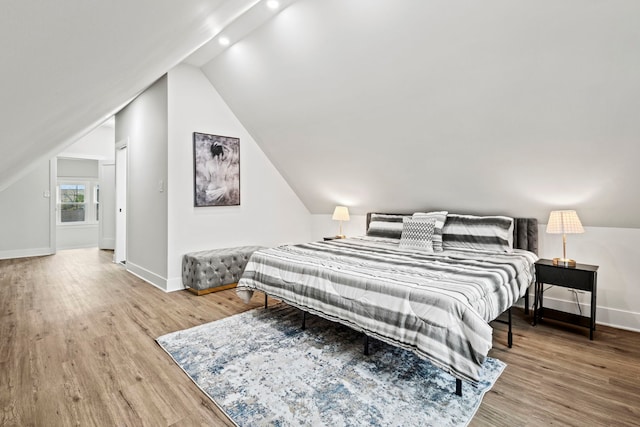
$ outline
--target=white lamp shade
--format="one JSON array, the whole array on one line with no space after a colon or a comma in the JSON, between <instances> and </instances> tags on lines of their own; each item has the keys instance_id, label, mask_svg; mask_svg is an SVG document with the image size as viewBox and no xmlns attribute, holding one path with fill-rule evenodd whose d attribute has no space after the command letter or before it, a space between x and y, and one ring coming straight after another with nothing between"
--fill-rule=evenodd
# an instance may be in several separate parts
<instances>
[{"instance_id":1,"label":"white lamp shade","mask_svg":"<svg viewBox=\"0 0 640 427\"><path fill-rule=\"evenodd\" d=\"M343 206L336 206L332 217L333 220L345 221L349 221L350 218L348 208Z\"/></svg>"},{"instance_id":2,"label":"white lamp shade","mask_svg":"<svg viewBox=\"0 0 640 427\"><path fill-rule=\"evenodd\" d=\"M561 210L557 211L551 211L546 230L547 233L554 234L565 234L584 233L584 229L578 216L575 210Z\"/></svg>"}]
</instances>

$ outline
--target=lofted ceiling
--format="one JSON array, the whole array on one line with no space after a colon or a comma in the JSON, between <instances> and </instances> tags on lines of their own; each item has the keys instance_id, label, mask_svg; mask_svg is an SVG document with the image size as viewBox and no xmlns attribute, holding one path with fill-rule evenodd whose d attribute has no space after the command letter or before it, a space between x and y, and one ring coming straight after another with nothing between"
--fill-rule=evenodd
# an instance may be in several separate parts
<instances>
[{"instance_id":1,"label":"lofted ceiling","mask_svg":"<svg viewBox=\"0 0 640 427\"><path fill-rule=\"evenodd\" d=\"M3 57L0 72L0 99L2 123L0 127L0 191L25 174L37 160L50 158L110 117L143 90L218 34L230 27L258 4L260 0L113 0L105 1L83 0L60 0L54 1L22 0L3 2L0 15L0 51Z\"/></svg>"},{"instance_id":2,"label":"lofted ceiling","mask_svg":"<svg viewBox=\"0 0 640 427\"><path fill-rule=\"evenodd\" d=\"M589 1L578 0L514 2L510 0L429 0L300 0L203 66L202 70L312 213L330 213L336 204L347 204L354 213L442 208L458 212L497 213L537 217L545 224L551 209L576 208L587 226L640 227L639 167L640 149L640 2L633 0Z\"/></svg>"},{"instance_id":3,"label":"lofted ceiling","mask_svg":"<svg viewBox=\"0 0 640 427\"><path fill-rule=\"evenodd\" d=\"M26 0L4 3L0 16L1 76L0 191L22 176L35 161L52 157L109 117L175 65L184 61L201 69L312 213L329 213L337 203L350 206L353 213L444 208L460 212L498 212L519 216L535 216L545 223L550 209L576 208L586 226L640 227L639 168L635 165L640 155L640 25L640 2L633 0L584 1L438 0L284 0L277 15L266 13L261 0L114 0L107 2L79 0L40 1ZM227 49L218 44L216 35L227 34L233 41Z\"/></svg>"}]
</instances>

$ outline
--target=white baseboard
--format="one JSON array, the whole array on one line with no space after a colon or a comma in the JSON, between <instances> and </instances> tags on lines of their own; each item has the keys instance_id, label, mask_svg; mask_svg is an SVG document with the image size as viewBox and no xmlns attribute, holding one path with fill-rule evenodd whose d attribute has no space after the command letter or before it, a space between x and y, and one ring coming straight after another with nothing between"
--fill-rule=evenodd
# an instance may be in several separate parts
<instances>
[{"instance_id":1,"label":"white baseboard","mask_svg":"<svg viewBox=\"0 0 640 427\"><path fill-rule=\"evenodd\" d=\"M183 278L180 277L176 278L172 278L167 280L167 287L166 292L172 292L186 289L183 284L181 279Z\"/></svg>"},{"instance_id":2,"label":"white baseboard","mask_svg":"<svg viewBox=\"0 0 640 427\"><path fill-rule=\"evenodd\" d=\"M105 238L100 241L99 246L100 249L114 250L115 248L115 238Z\"/></svg>"},{"instance_id":3,"label":"white baseboard","mask_svg":"<svg viewBox=\"0 0 640 427\"><path fill-rule=\"evenodd\" d=\"M33 257L51 255L55 253L55 250L51 248L31 248L29 249L1 251L0 252L0 259L11 259L18 258Z\"/></svg>"},{"instance_id":4,"label":"white baseboard","mask_svg":"<svg viewBox=\"0 0 640 427\"><path fill-rule=\"evenodd\" d=\"M167 292L167 279L156 274L142 267L127 261L126 266L127 271L143 280L160 289Z\"/></svg>"},{"instance_id":5,"label":"white baseboard","mask_svg":"<svg viewBox=\"0 0 640 427\"><path fill-rule=\"evenodd\" d=\"M640 332L640 313L605 307L597 306L596 311L596 323L621 329ZM575 314L581 314L576 301L567 300L545 296L544 299L544 306L553 309ZM581 302L580 307L583 316L590 316L590 305L586 303Z\"/></svg>"},{"instance_id":6,"label":"white baseboard","mask_svg":"<svg viewBox=\"0 0 640 427\"><path fill-rule=\"evenodd\" d=\"M182 283L181 277L177 278L167 279L156 274L142 267L128 261L127 260L126 267L127 271L148 283L168 293L185 289Z\"/></svg>"},{"instance_id":7,"label":"white baseboard","mask_svg":"<svg viewBox=\"0 0 640 427\"><path fill-rule=\"evenodd\" d=\"M94 243L90 243L86 244L75 245L65 246L61 246L57 247L57 250L65 250L74 249L93 248L97 248L97 245Z\"/></svg>"},{"instance_id":8,"label":"white baseboard","mask_svg":"<svg viewBox=\"0 0 640 427\"><path fill-rule=\"evenodd\" d=\"M599 324L636 332L640 332L640 313L605 307L597 306L596 313L596 323ZM546 296L544 298L544 306L553 309L574 314L580 314L575 301ZM590 313L590 304L581 302L580 307L582 311L582 315L588 316ZM533 292L530 295L529 308L533 307L534 297ZM521 299L515 306L524 307L524 299Z\"/></svg>"}]
</instances>

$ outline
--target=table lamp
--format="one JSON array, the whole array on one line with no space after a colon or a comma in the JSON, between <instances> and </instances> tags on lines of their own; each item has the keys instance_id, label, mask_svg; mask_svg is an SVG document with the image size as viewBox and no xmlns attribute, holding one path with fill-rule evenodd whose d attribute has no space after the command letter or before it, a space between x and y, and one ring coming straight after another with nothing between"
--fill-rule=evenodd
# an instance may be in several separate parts
<instances>
[{"instance_id":1,"label":"table lamp","mask_svg":"<svg viewBox=\"0 0 640 427\"><path fill-rule=\"evenodd\" d=\"M562 258L553 258L553 265L568 267L576 267L576 262L572 259L568 259L566 255L566 234L584 233L584 229L575 210L560 210L556 211L551 211L546 230L547 233L554 234L563 234L563 254Z\"/></svg>"},{"instance_id":2,"label":"table lamp","mask_svg":"<svg viewBox=\"0 0 640 427\"><path fill-rule=\"evenodd\" d=\"M340 238L344 238L347 237L343 234L342 229L342 222L344 221L348 221L350 220L348 208L343 206L336 206L333 214L332 219L340 221L339 230L339 234L336 236Z\"/></svg>"}]
</instances>

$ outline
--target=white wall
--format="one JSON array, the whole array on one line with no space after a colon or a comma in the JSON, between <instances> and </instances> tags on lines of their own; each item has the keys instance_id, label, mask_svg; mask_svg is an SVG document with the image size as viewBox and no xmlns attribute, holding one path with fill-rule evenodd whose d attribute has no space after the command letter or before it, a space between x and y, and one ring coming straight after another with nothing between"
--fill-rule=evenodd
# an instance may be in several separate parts
<instances>
[{"instance_id":1,"label":"white wall","mask_svg":"<svg viewBox=\"0 0 640 427\"><path fill-rule=\"evenodd\" d=\"M81 179L85 178L94 179L98 179L98 161L90 159L78 159L62 158L58 155L57 166L57 177L64 177L72 179Z\"/></svg>"},{"instance_id":2,"label":"white wall","mask_svg":"<svg viewBox=\"0 0 640 427\"><path fill-rule=\"evenodd\" d=\"M98 224L82 224L80 225L57 225L56 246L56 250L97 247L98 243Z\"/></svg>"},{"instance_id":3,"label":"white wall","mask_svg":"<svg viewBox=\"0 0 640 427\"><path fill-rule=\"evenodd\" d=\"M127 269L153 284L164 289L166 285L167 269L167 194L165 190L167 181L167 79L165 75L140 95L116 115L115 140L120 141L128 138L128 183L127 206Z\"/></svg>"},{"instance_id":4,"label":"white wall","mask_svg":"<svg viewBox=\"0 0 640 427\"><path fill-rule=\"evenodd\" d=\"M0 259L43 255L55 253L55 243L52 238L52 228L51 215L53 211L53 197L45 197L45 193L51 194L51 174L55 174L55 162L42 161L33 170L4 190L0 192Z\"/></svg>"},{"instance_id":5,"label":"white wall","mask_svg":"<svg viewBox=\"0 0 640 427\"><path fill-rule=\"evenodd\" d=\"M168 263L169 290L182 288L181 279L181 260L184 253L206 249L256 244L270 246L285 242L299 242L308 241L310 237L310 213L264 154L251 136L234 115L200 70L189 65L181 65L168 72L169 110L169 144ZM194 207L193 192L193 131L236 137L240 137L241 197L241 206L225 207Z\"/></svg>"},{"instance_id":6,"label":"white wall","mask_svg":"<svg viewBox=\"0 0 640 427\"><path fill-rule=\"evenodd\" d=\"M115 128L107 125L102 125L86 135L57 155L58 157L91 159L102 160L109 160L113 161L115 156L114 144L115 138Z\"/></svg>"}]
</instances>

